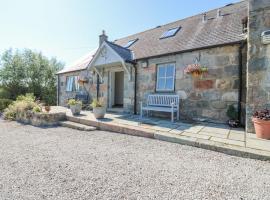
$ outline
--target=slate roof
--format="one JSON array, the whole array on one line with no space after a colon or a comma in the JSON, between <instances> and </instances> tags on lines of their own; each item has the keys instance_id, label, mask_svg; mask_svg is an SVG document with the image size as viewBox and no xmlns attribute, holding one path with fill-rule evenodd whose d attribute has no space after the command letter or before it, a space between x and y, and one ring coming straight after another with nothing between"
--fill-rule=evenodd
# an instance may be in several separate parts
<instances>
[{"instance_id":1,"label":"slate roof","mask_svg":"<svg viewBox=\"0 0 270 200\"><path fill-rule=\"evenodd\" d=\"M245 36L242 32L242 19L246 18L248 14L248 1L245 0L238 3L229 5L200 14L180 20L139 33L122 38L112 42L107 41L107 44L117 52L125 61L130 62L136 59L140 59L168 54L172 53L188 51L201 48L206 48L210 46L222 45L239 42L245 40ZM94 50L80 60L60 71L58 74L87 69L87 64L89 64L97 50ZM181 27L181 28L174 37L164 38L166 39L160 39L161 35L168 30L177 27ZM129 41L135 39L139 39L128 48L123 48ZM206 21L203 23L203 14L206 14ZM218 10L220 10L221 16L217 17Z\"/></svg>"},{"instance_id":2,"label":"slate roof","mask_svg":"<svg viewBox=\"0 0 270 200\"><path fill-rule=\"evenodd\" d=\"M246 38L242 33L242 19L248 16L248 1L241 1L241 2L226 6L219 9L221 12L222 17L217 17L218 9L216 9L206 12L206 22L203 22L203 14L204 13L174 22L152 29L123 38L115 41L117 45L123 46L133 39L139 39L128 48L133 51L136 59L139 59L171 53L184 51L201 48L205 47L237 42L244 40ZM169 29L179 27L180 25L181 29L174 37L164 39L160 39L162 34Z\"/></svg>"},{"instance_id":3,"label":"slate roof","mask_svg":"<svg viewBox=\"0 0 270 200\"><path fill-rule=\"evenodd\" d=\"M62 70L58 72L57 73L57 74L61 74L71 72L82 70L85 70L93 58L97 50L96 48L95 50L93 50L89 53L78 60L72 64L68 66L67 66Z\"/></svg>"},{"instance_id":4,"label":"slate roof","mask_svg":"<svg viewBox=\"0 0 270 200\"><path fill-rule=\"evenodd\" d=\"M133 61L132 54L131 50L128 49L114 43L107 41L105 42L116 52L117 52L120 57L127 62L131 62Z\"/></svg>"}]
</instances>

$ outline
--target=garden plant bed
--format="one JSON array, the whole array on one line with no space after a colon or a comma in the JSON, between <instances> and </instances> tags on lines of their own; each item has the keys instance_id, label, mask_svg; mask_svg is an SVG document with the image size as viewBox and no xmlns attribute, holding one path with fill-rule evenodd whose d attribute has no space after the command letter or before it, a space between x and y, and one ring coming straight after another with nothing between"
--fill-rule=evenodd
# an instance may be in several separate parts
<instances>
[{"instance_id":1,"label":"garden plant bed","mask_svg":"<svg viewBox=\"0 0 270 200\"><path fill-rule=\"evenodd\" d=\"M23 112L18 112L16 115L16 120L23 123L30 124L34 126L52 126L59 125L59 122L65 120L66 120L66 113L64 112L51 113L47 113L43 112L39 113L31 111L25 111Z\"/></svg>"}]
</instances>

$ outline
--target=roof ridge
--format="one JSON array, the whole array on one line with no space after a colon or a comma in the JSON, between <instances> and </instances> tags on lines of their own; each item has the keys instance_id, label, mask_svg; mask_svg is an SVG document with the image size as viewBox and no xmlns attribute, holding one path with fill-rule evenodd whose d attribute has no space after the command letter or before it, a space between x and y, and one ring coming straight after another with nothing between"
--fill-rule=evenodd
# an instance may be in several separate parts
<instances>
[{"instance_id":1,"label":"roof ridge","mask_svg":"<svg viewBox=\"0 0 270 200\"><path fill-rule=\"evenodd\" d=\"M207 12L198 13L198 14L187 17L171 22L161 25L158 25L161 27L172 24L178 22L189 19L190 18L194 18L206 13L209 13L215 10L217 10L222 8L229 7L226 5L221 7L220 7L206 11ZM118 40L120 40L140 34L156 29L158 28L156 26L155 28L151 28L137 33L129 35L126 36L115 40L115 42ZM234 3L231 5L229 6L236 6L234 5L238 4L248 1L246 0L241 0L238 2Z\"/></svg>"},{"instance_id":2,"label":"roof ridge","mask_svg":"<svg viewBox=\"0 0 270 200\"><path fill-rule=\"evenodd\" d=\"M108 41L104 41L115 46L121 48L130 52L132 51L129 49L114 43L115 42Z\"/></svg>"}]
</instances>

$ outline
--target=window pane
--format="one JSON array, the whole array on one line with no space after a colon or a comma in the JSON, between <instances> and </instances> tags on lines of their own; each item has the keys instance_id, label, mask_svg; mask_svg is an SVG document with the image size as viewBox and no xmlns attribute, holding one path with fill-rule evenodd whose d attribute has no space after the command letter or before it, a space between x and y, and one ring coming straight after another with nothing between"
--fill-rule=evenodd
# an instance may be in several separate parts
<instances>
[{"instance_id":1,"label":"window pane","mask_svg":"<svg viewBox=\"0 0 270 200\"><path fill-rule=\"evenodd\" d=\"M158 70L159 68L158 73L158 78L162 77L166 77L165 76L166 67L164 66L159 66Z\"/></svg>"},{"instance_id":2,"label":"window pane","mask_svg":"<svg viewBox=\"0 0 270 200\"><path fill-rule=\"evenodd\" d=\"M67 77L66 86L66 91L71 91L71 81L70 77Z\"/></svg>"},{"instance_id":3,"label":"window pane","mask_svg":"<svg viewBox=\"0 0 270 200\"><path fill-rule=\"evenodd\" d=\"M174 65L173 64L169 64L168 66L167 64L167 70L166 77L173 77L174 75Z\"/></svg>"},{"instance_id":4,"label":"window pane","mask_svg":"<svg viewBox=\"0 0 270 200\"><path fill-rule=\"evenodd\" d=\"M166 80L166 84L165 89L168 90L173 90L174 88L173 89L173 84L174 78L167 78Z\"/></svg>"},{"instance_id":5,"label":"window pane","mask_svg":"<svg viewBox=\"0 0 270 200\"><path fill-rule=\"evenodd\" d=\"M164 90L165 88L165 79L164 78L160 78L159 80L158 78L158 82L157 89L160 90Z\"/></svg>"}]
</instances>

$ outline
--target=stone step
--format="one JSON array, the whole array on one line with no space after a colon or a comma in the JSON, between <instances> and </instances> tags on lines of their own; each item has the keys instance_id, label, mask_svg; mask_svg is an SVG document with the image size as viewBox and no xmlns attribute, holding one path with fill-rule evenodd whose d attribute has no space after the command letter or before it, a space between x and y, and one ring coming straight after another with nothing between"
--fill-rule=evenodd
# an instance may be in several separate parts
<instances>
[{"instance_id":1,"label":"stone step","mask_svg":"<svg viewBox=\"0 0 270 200\"><path fill-rule=\"evenodd\" d=\"M74 122L68 121L62 121L64 122L60 122L60 124L61 126L70 128L83 131L92 131L96 130L96 127L90 126L89 126L82 124Z\"/></svg>"}]
</instances>

